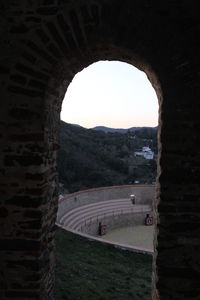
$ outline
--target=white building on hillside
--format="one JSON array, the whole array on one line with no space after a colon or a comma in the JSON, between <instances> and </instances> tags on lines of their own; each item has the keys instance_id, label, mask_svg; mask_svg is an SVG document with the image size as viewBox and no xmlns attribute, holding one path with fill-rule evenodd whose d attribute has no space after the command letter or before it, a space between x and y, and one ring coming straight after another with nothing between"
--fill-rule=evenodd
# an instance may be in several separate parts
<instances>
[{"instance_id":1,"label":"white building on hillside","mask_svg":"<svg viewBox=\"0 0 200 300\"><path fill-rule=\"evenodd\" d=\"M143 146L142 151L134 152L134 155L137 156L141 156L145 158L146 159L153 159L154 157L154 152L148 147L144 147Z\"/></svg>"}]
</instances>

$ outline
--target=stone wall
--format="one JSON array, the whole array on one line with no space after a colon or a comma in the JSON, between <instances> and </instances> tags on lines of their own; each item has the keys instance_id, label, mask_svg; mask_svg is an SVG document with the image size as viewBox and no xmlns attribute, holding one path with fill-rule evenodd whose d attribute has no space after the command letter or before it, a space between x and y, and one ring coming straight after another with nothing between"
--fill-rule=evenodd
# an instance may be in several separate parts
<instances>
[{"instance_id":1,"label":"stone wall","mask_svg":"<svg viewBox=\"0 0 200 300\"><path fill-rule=\"evenodd\" d=\"M199 234L200 213L199 208L200 190L199 183L200 165L199 150L197 146L199 142L200 114L199 96L200 92L200 27L198 1L183 1L169 0L163 1L139 0L62 0L9 1L1 0L0 5L0 85L1 89L0 126L0 186L1 190L0 207L0 248L1 252L0 287L1 299L54 299L54 229L57 207L57 184L56 151L58 147L59 117L62 101L68 85L76 73L93 62L100 60L119 60L132 64L141 70L145 71L157 94L159 103L159 149L157 191L157 242L155 242L155 258L153 276L154 288L152 297L160 300L177 299L197 299L200 293L199 280L200 245Z\"/></svg>"},{"instance_id":2,"label":"stone wall","mask_svg":"<svg viewBox=\"0 0 200 300\"><path fill-rule=\"evenodd\" d=\"M102 244L107 244L111 245L116 248L122 249L123 251L126 250L137 253L141 253L151 255L153 255L153 251L149 249L141 247L137 247L132 245L125 244L121 244L103 239L100 237L93 236L85 233L79 232L77 233L76 231L72 230L68 230L68 233L73 234L73 238L76 239L77 235L83 237L86 244L95 241L97 241ZM61 229L66 230L61 224L57 224L58 229L59 228L63 228Z\"/></svg>"},{"instance_id":3,"label":"stone wall","mask_svg":"<svg viewBox=\"0 0 200 300\"><path fill-rule=\"evenodd\" d=\"M101 220L102 225L106 225L106 231L108 232L115 229L124 227L129 226L133 226L144 225L145 223L145 219L147 212L132 213L130 210L130 213L125 213L118 215L111 216L107 216L105 215L102 219L100 218L95 221L91 222L92 223L88 222L82 226L81 231L83 233L94 236L98 236L99 234L99 223ZM148 211L148 213L153 213Z\"/></svg>"},{"instance_id":4,"label":"stone wall","mask_svg":"<svg viewBox=\"0 0 200 300\"><path fill-rule=\"evenodd\" d=\"M136 206L138 206L138 209L134 211L130 206L130 211L126 211L122 208L121 213L117 212L114 205L112 209L113 211L111 215L106 210L102 213L98 212L98 208L94 209L93 214L88 217L84 217L85 213L87 215L88 211L84 212L79 212L81 220L79 219L82 223L79 231L90 235L97 236L98 234L99 222L101 222L107 226L107 230L111 230L117 228L134 225L140 225L145 223L145 218L147 213L151 213L153 216L153 203L155 200L155 185L149 185L132 185L116 186L97 188L82 191L66 195L59 200L57 215L57 224L63 224L62 219L63 216L71 211L73 216L73 209L87 205L109 200L124 199L130 198L130 194L135 194L136 198ZM139 207L142 203L143 207Z\"/></svg>"},{"instance_id":5,"label":"stone wall","mask_svg":"<svg viewBox=\"0 0 200 300\"><path fill-rule=\"evenodd\" d=\"M152 200L155 200L155 185L145 185L132 185L116 186L97 188L93 189L85 190L67 195L63 195L65 196L59 200L58 210L57 215L57 220L59 220L67 211L80 206L88 204L95 203L99 201L104 201L114 199L125 198L129 198L132 193L136 196L136 204L148 204L152 205Z\"/></svg>"}]
</instances>

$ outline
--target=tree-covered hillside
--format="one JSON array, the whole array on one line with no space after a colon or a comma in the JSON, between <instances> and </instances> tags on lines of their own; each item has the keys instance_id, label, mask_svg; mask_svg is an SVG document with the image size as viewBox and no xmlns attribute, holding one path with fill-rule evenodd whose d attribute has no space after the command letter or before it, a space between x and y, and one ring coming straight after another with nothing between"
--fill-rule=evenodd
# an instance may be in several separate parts
<instances>
[{"instance_id":1,"label":"tree-covered hillside","mask_svg":"<svg viewBox=\"0 0 200 300\"><path fill-rule=\"evenodd\" d=\"M134 151L139 151L144 146L149 146L157 154L157 129L148 127L140 128L133 131L128 130L126 133L110 132L106 133L102 131L92 130L62 122L61 121L60 144L60 149L57 156L59 176L59 180L68 192L72 192L88 188L103 186L126 184L132 183L136 180L142 183L150 183L156 180L156 159L152 160L147 160L141 157L134 157Z\"/></svg>"}]
</instances>

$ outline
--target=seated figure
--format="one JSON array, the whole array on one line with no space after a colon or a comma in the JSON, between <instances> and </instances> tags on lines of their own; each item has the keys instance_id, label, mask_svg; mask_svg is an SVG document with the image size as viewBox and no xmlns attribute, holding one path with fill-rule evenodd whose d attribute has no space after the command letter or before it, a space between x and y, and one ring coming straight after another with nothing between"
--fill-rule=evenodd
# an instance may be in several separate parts
<instances>
[{"instance_id":1,"label":"seated figure","mask_svg":"<svg viewBox=\"0 0 200 300\"><path fill-rule=\"evenodd\" d=\"M149 226L147 225L153 225L153 217L148 214L147 213L145 220L145 225Z\"/></svg>"},{"instance_id":2,"label":"seated figure","mask_svg":"<svg viewBox=\"0 0 200 300\"><path fill-rule=\"evenodd\" d=\"M132 204L136 204L136 198L134 194L131 194L130 197Z\"/></svg>"}]
</instances>

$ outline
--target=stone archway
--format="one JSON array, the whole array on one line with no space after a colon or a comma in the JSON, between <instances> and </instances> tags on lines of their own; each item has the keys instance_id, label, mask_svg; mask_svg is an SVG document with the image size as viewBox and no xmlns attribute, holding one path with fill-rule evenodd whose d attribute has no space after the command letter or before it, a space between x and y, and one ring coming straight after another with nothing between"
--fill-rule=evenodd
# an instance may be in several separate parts
<instances>
[{"instance_id":1,"label":"stone archway","mask_svg":"<svg viewBox=\"0 0 200 300\"><path fill-rule=\"evenodd\" d=\"M0 202L1 232L1 289L2 299L53 299L54 273L53 256L53 240L57 201L56 190L56 168L55 155L57 146L57 134L59 127L59 114L61 102L67 86L76 72L98 59L116 59L128 62L145 71L157 92L160 103L160 165L157 196L160 201L158 207L159 218L157 226L159 230L155 271L157 278L154 282L159 292L160 299L182 299L198 297L200 291L197 280L199 275L199 233L197 229L199 224L199 154L196 145L199 140L199 105L198 101L199 89L199 20L197 4L167 0L165 3L146 0L140 1L106 1L86 0L72 1L41 0L20 3L2 1L1 6L4 15L1 19L1 62L0 66L2 103L0 112L1 116L1 198ZM160 97L160 88L151 69L156 74L162 88L163 101Z\"/></svg>"},{"instance_id":2,"label":"stone archway","mask_svg":"<svg viewBox=\"0 0 200 300\"><path fill-rule=\"evenodd\" d=\"M92 59L87 52L83 57L78 54L78 56L73 58L70 63L68 60L68 67L65 68L63 63L62 67L58 68L58 73L53 75L57 78L59 78L59 81L54 80L50 81L48 88L49 90L53 91L57 90L57 96L51 95L50 99L48 94L46 103L47 107L46 111L47 111L48 118L46 118L47 122L45 126L47 130L50 142L53 144L52 149L57 151L57 139L59 135L60 125L59 127L60 117L59 119L62 102L68 85L76 74L84 68L96 61L104 59L105 60L118 60L127 62L139 68L145 72L156 91L158 98L160 104L162 100L162 94L160 85L158 80L154 72L150 66L140 58L138 58L131 54L131 52L119 47L110 46L106 44L105 45L101 44L101 46L97 45L98 46L91 45L95 48L92 51L93 55L95 55L95 61L92 61ZM155 248L156 246L156 240L157 236L155 234ZM157 202L155 202L155 210L157 207ZM55 100L52 106L52 99L55 99ZM104 49L106 49L106 54L104 54ZM70 78L70 80L65 80L65 78ZM60 99L57 99L56 100L58 94ZM60 87L58 83L61 83ZM126 60L123 58L126 57ZM55 163L55 156L54 161Z\"/></svg>"}]
</instances>

